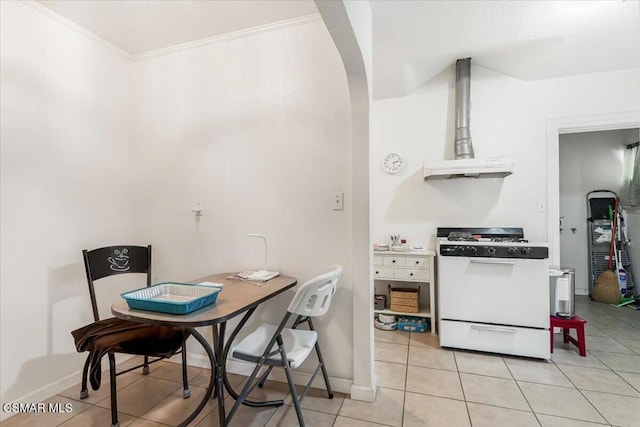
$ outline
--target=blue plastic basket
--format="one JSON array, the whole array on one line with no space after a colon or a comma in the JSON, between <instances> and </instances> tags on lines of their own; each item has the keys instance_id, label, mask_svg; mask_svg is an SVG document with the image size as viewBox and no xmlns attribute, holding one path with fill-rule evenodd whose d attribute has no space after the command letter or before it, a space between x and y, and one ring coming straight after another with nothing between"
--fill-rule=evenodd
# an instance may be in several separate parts
<instances>
[{"instance_id":1,"label":"blue plastic basket","mask_svg":"<svg viewBox=\"0 0 640 427\"><path fill-rule=\"evenodd\" d=\"M211 304L215 303L218 294L221 290L220 288L181 283L166 282L128 292L121 294L131 309L143 310L173 314L186 314L197 310Z\"/></svg>"}]
</instances>

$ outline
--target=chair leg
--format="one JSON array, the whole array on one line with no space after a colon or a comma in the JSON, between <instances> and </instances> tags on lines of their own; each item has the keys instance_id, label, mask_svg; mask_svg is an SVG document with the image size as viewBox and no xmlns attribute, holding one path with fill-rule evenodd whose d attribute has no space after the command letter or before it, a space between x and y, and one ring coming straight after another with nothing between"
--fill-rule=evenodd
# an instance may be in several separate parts
<instances>
[{"instance_id":1,"label":"chair leg","mask_svg":"<svg viewBox=\"0 0 640 427\"><path fill-rule=\"evenodd\" d=\"M187 369L187 359L186 344L186 340L183 342L181 354L182 354L182 366L183 388L183 398L190 398L190 392L188 384Z\"/></svg>"},{"instance_id":2,"label":"chair leg","mask_svg":"<svg viewBox=\"0 0 640 427\"><path fill-rule=\"evenodd\" d=\"M109 353L108 356L109 359L110 377L111 417L112 417L112 427L120 427L120 424L118 420L117 407L117 400L116 377L116 370L115 357L113 353Z\"/></svg>"},{"instance_id":3,"label":"chair leg","mask_svg":"<svg viewBox=\"0 0 640 427\"><path fill-rule=\"evenodd\" d=\"M285 371L292 399L296 412L299 424L300 427L304 427L305 423L303 415L301 410L299 398L296 391L290 366L286 357L286 353L285 353L282 339L279 335L278 340L277 340L281 355L281 359L284 363L283 364Z\"/></svg>"},{"instance_id":4,"label":"chair leg","mask_svg":"<svg viewBox=\"0 0 640 427\"><path fill-rule=\"evenodd\" d=\"M318 358L320 363L322 372L327 390L328 396L329 399L333 399L334 395L331 387L328 375L318 342L316 341L315 347L317 355Z\"/></svg>"},{"instance_id":5,"label":"chair leg","mask_svg":"<svg viewBox=\"0 0 640 427\"><path fill-rule=\"evenodd\" d=\"M256 377L262 368L263 364L261 359L256 365L253 371L246 381L244 386L241 392L235 402L233 406L227 415L226 420L226 424L229 425L232 418L242 403L243 403L255 386L254 381Z\"/></svg>"},{"instance_id":6,"label":"chair leg","mask_svg":"<svg viewBox=\"0 0 640 427\"><path fill-rule=\"evenodd\" d=\"M87 398L89 396L87 384L89 365L90 367L90 358L88 355L83 369L82 381L82 384L80 394L80 398L83 399Z\"/></svg>"},{"instance_id":7,"label":"chair leg","mask_svg":"<svg viewBox=\"0 0 640 427\"><path fill-rule=\"evenodd\" d=\"M143 367L142 374L145 375L149 374L149 365L148 356L144 356L144 362Z\"/></svg>"},{"instance_id":8,"label":"chair leg","mask_svg":"<svg viewBox=\"0 0 640 427\"><path fill-rule=\"evenodd\" d=\"M273 368L273 366L269 366L267 370L260 380L258 384L258 387L262 388L268 377L270 373Z\"/></svg>"},{"instance_id":9,"label":"chair leg","mask_svg":"<svg viewBox=\"0 0 640 427\"><path fill-rule=\"evenodd\" d=\"M325 366L318 341L316 341L315 345L315 349L320 363L323 376L327 390L328 396L329 399L333 399L334 395L332 390L327 372ZM308 318L309 329L315 331L315 328L311 319L312 318Z\"/></svg>"}]
</instances>

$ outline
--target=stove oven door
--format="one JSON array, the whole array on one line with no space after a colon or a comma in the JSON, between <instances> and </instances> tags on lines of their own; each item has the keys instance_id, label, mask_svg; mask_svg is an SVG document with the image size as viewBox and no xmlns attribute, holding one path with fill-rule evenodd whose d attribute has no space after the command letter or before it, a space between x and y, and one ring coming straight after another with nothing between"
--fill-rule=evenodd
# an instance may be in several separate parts
<instances>
[{"instance_id":1,"label":"stove oven door","mask_svg":"<svg viewBox=\"0 0 640 427\"><path fill-rule=\"evenodd\" d=\"M439 313L441 319L538 328L549 328L549 293L548 260L484 258L441 256L438 259L438 269Z\"/></svg>"}]
</instances>

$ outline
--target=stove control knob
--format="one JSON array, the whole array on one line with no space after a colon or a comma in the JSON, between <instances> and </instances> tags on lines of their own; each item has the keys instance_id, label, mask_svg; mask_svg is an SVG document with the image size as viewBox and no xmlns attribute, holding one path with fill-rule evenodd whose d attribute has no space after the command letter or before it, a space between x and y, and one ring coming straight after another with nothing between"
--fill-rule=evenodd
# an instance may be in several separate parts
<instances>
[{"instance_id":1,"label":"stove control knob","mask_svg":"<svg viewBox=\"0 0 640 427\"><path fill-rule=\"evenodd\" d=\"M487 252L492 255L495 254L496 250L494 247L489 247L488 249L487 247Z\"/></svg>"},{"instance_id":2,"label":"stove control knob","mask_svg":"<svg viewBox=\"0 0 640 427\"><path fill-rule=\"evenodd\" d=\"M521 249L521 253L525 255L529 254L531 252L532 248L528 247L524 247Z\"/></svg>"},{"instance_id":3,"label":"stove control knob","mask_svg":"<svg viewBox=\"0 0 640 427\"><path fill-rule=\"evenodd\" d=\"M517 248L515 247L512 247L508 248L507 252L510 254L515 254L517 252Z\"/></svg>"},{"instance_id":4,"label":"stove control knob","mask_svg":"<svg viewBox=\"0 0 640 427\"><path fill-rule=\"evenodd\" d=\"M457 246L456 249L458 252L462 252L466 249L462 246Z\"/></svg>"},{"instance_id":5,"label":"stove control knob","mask_svg":"<svg viewBox=\"0 0 640 427\"><path fill-rule=\"evenodd\" d=\"M468 248L471 253L474 254L478 252L478 248L474 246L472 246Z\"/></svg>"}]
</instances>

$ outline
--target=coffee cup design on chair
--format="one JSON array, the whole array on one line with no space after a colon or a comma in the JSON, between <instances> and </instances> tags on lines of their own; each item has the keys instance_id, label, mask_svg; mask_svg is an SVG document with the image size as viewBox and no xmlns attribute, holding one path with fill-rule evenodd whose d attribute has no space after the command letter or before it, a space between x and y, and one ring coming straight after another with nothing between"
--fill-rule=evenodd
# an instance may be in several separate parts
<instances>
[{"instance_id":1,"label":"coffee cup design on chair","mask_svg":"<svg viewBox=\"0 0 640 427\"><path fill-rule=\"evenodd\" d=\"M128 251L126 248L120 250L116 249L114 251L114 257L108 257L108 261L110 265L110 269L114 271L122 272L130 270L129 261L129 256L127 255Z\"/></svg>"}]
</instances>

